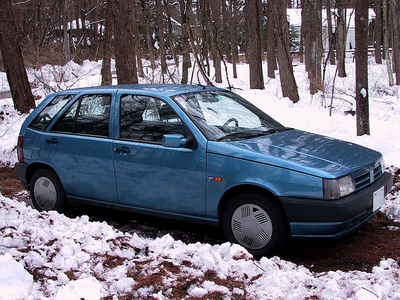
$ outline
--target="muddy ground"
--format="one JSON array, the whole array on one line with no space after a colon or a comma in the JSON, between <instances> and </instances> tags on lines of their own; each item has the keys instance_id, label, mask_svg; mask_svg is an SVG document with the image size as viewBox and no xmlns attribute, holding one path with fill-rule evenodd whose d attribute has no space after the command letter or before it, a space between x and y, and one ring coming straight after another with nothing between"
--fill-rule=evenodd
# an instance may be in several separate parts
<instances>
[{"instance_id":1,"label":"muddy ground","mask_svg":"<svg viewBox=\"0 0 400 300\"><path fill-rule=\"evenodd\" d=\"M400 223L394 222L381 213L380 213L352 235L333 241L309 240L300 240L292 241L280 256L281 258L292 262L298 265L303 265L315 272L323 272L339 270L347 271L354 270L369 271L380 262L382 258L392 258L400 264ZM126 213L91 207L81 206L72 208L68 215L72 217L85 214L95 221L106 221L112 226L126 232L135 232L141 236L154 238L162 236L168 233L175 239L190 243L202 242L203 243L218 244L226 242L223 233L217 228L188 223ZM17 177L14 169L6 167L0 167L0 189L2 194L7 197L17 199L31 204L28 194L24 192L22 186ZM395 182L399 182L400 172L395 173Z\"/></svg>"}]
</instances>

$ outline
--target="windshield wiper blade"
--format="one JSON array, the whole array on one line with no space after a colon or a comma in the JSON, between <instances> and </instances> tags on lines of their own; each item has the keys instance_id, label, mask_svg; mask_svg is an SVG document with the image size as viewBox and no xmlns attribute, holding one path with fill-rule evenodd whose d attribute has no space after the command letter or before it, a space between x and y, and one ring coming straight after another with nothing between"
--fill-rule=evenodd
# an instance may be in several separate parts
<instances>
[{"instance_id":1,"label":"windshield wiper blade","mask_svg":"<svg viewBox=\"0 0 400 300\"><path fill-rule=\"evenodd\" d=\"M291 130L294 128L285 127L283 128L270 129L266 131L241 131L228 134L216 140L219 141L225 140L227 139L231 139L235 140L240 139L253 138L272 134L285 131Z\"/></svg>"},{"instance_id":2,"label":"windshield wiper blade","mask_svg":"<svg viewBox=\"0 0 400 300\"><path fill-rule=\"evenodd\" d=\"M265 134L271 134L279 132L282 132L294 129L289 127L284 127L282 128L278 128L270 129L266 131L265 130Z\"/></svg>"},{"instance_id":3,"label":"windshield wiper blade","mask_svg":"<svg viewBox=\"0 0 400 300\"><path fill-rule=\"evenodd\" d=\"M226 135L222 137L217 139L217 141L221 141L227 139L236 139L249 137L249 133L250 134L252 138L254 136L249 132L235 132Z\"/></svg>"}]
</instances>

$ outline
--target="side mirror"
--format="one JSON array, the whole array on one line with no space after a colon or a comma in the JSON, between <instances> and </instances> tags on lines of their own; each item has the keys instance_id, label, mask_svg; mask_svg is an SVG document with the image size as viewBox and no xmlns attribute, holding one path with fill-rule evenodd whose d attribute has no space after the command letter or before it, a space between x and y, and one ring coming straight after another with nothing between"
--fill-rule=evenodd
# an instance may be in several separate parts
<instances>
[{"instance_id":1,"label":"side mirror","mask_svg":"<svg viewBox=\"0 0 400 300\"><path fill-rule=\"evenodd\" d=\"M179 134L167 134L163 136L163 138L162 143L164 147L175 148L182 148L186 146L187 142L186 138L183 135Z\"/></svg>"}]
</instances>

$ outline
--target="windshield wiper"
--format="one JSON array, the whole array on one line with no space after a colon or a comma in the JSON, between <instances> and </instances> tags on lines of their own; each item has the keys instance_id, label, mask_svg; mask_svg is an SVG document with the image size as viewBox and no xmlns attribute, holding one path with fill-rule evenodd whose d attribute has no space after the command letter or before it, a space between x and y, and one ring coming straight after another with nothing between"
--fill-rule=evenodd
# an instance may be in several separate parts
<instances>
[{"instance_id":1,"label":"windshield wiper","mask_svg":"<svg viewBox=\"0 0 400 300\"><path fill-rule=\"evenodd\" d=\"M263 136L285 131L291 130L294 128L283 127L285 128L268 129L270 130L264 131L240 131L231 133L224 136L216 140L219 141L230 139L235 140L253 138Z\"/></svg>"},{"instance_id":2,"label":"windshield wiper","mask_svg":"<svg viewBox=\"0 0 400 300\"><path fill-rule=\"evenodd\" d=\"M271 134L275 133L280 132L291 130L294 128L286 127L282 127L284 128L278 128L270 129L264 132L266 134Z\"/></svg>"}]
</instances>

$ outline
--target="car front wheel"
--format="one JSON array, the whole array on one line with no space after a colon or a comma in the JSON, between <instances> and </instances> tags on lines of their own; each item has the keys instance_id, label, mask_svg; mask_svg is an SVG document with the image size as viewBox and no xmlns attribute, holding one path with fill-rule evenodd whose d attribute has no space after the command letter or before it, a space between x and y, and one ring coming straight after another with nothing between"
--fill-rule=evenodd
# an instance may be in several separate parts
<instances>
[{"instance_id":1,"label":"car front wheel","mask_svg":"<svg viewBox=\"0 0 400 300\"><path fill-rule=\"evenodd\" d=\"M254 193L246 193L234 197L224 211L222 221L222 226L227 239L231 242L240 244L256 257L275 255L283 246L286 243L288 234L288 226L282 209L274 202L270 199L262 195Z\"/></svg>"},{"instance_id":2,"label":"car front wheel","mask_svg":"<svg viewBox=\"0 0 400 300\"><path fill-rule=\"evenodd\" d=\"M54 172L48 169L40 169L36 171L32 177L30 190L32 202L35 208L40 211L46 211L55 210L59 212L65 212L67 202L64 190L58 177Z\"/></svg>"}]
</instances>

